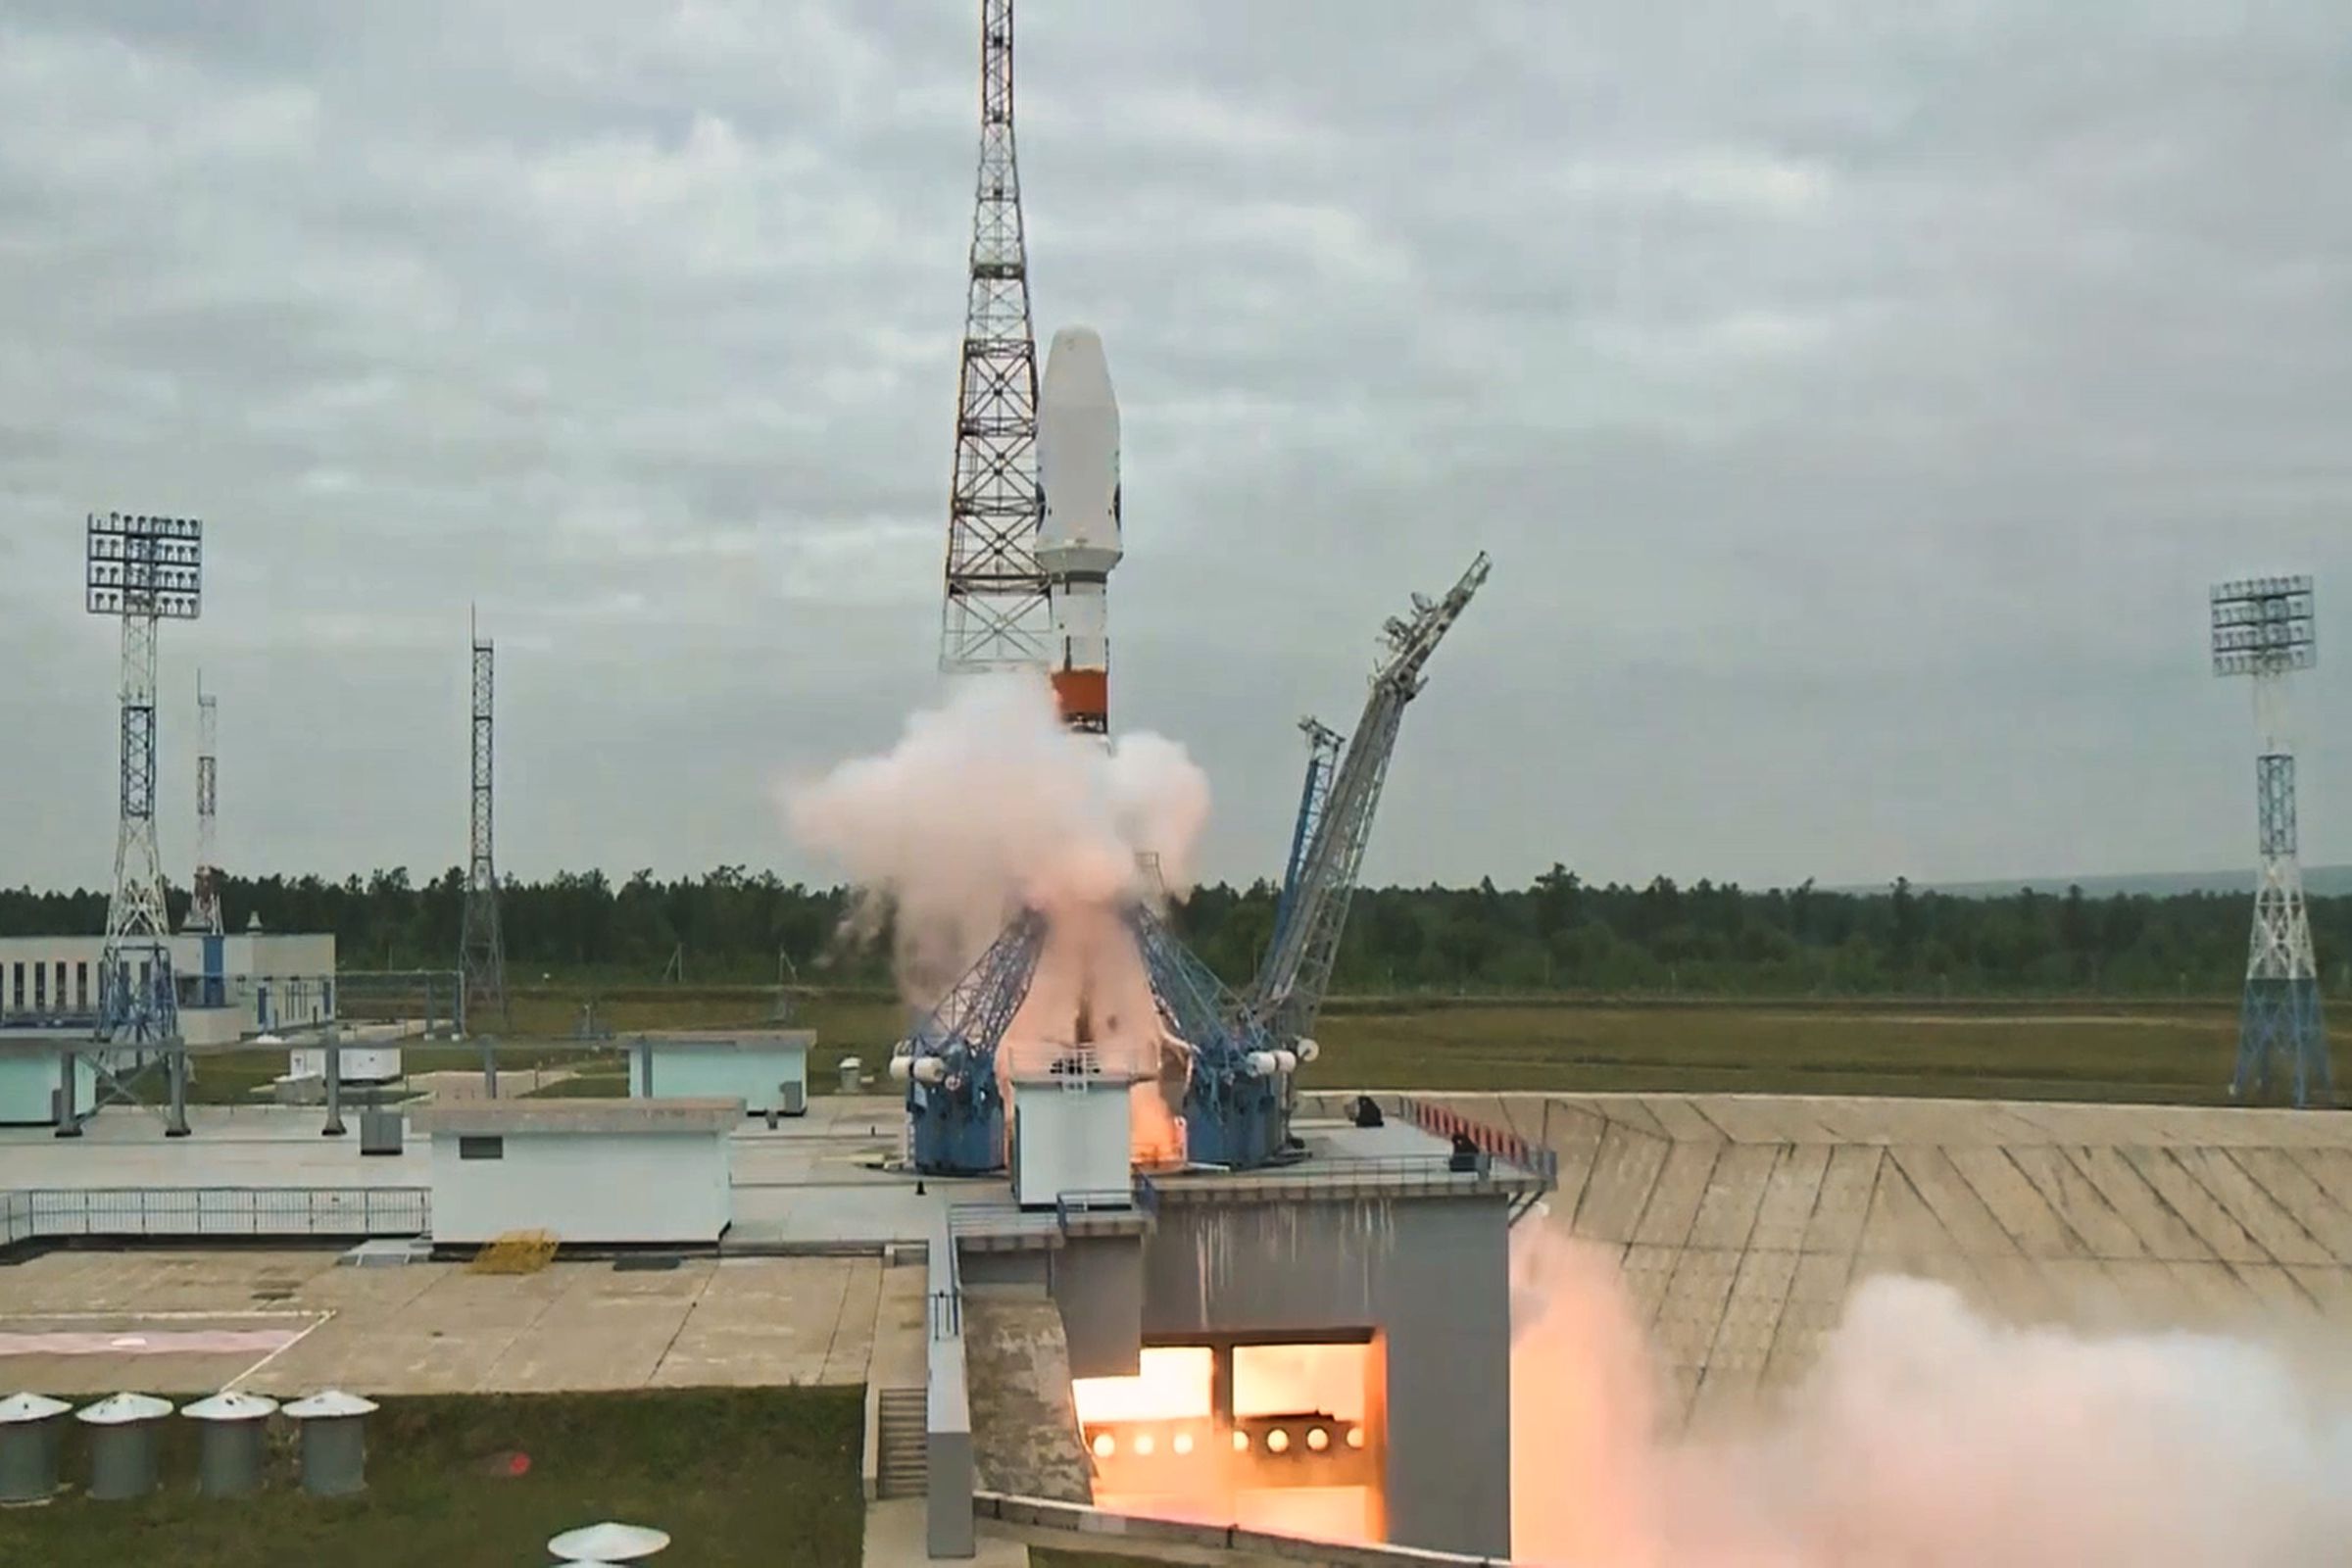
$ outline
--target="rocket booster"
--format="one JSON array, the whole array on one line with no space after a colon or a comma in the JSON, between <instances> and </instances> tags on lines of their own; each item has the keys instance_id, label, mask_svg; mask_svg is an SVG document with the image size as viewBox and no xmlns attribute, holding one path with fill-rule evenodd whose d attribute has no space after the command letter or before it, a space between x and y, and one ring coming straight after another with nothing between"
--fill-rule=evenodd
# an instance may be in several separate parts
<instances>
[{"instance_id":1,"label":"rocket booster","mask_svg":"<svg viewBox=\"0 0 2352 1568\"><path fill-rule=\"evenodd\" d=\"M1048 671L1064 723L1077 731L1107 733L1107 575L1122 558L1119 466L1119 416L1100 334L1083 326L1056 330L1051 342L1039 398L1037 463L1046 505L1034 554L1047 578L1052 623Z\"/></svg>"}]
</instances>

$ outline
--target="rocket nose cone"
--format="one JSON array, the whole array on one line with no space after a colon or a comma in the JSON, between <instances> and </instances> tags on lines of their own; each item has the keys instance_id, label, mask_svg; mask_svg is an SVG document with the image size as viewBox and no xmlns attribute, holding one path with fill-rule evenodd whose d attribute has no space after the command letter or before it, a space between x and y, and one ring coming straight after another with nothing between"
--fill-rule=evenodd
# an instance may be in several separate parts
<instances>
[{"instance_id":1,"label":"rocket nose cone","mask_svg":"<svg viewBox=\"0 0 2352 1568\"><path fill-rule=\"evenodd\" d=\"M1040 393L1041 401L1105 404L1115 402L1102 339L1097 330L1083 325L1060 328L1052 337Z\"/></svg>"}]
</instances>

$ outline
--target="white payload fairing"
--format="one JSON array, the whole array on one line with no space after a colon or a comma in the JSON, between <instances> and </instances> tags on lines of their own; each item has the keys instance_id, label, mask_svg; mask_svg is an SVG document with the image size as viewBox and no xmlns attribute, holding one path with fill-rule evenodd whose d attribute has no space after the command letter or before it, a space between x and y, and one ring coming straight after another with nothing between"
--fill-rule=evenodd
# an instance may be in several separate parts
<instances>
[{"instance_id":1,"label":"white payload fairing","mask_svg":"<svg viewBox=\"0 0 2352 1568\"><path fill-rule=\"evenodd\" d=\"M1049 672L1064 723L1074 729L1097 734L1107 732L1107 575L1122 558L1119 465L1119 416L1101 337L1094 329L1081 326L1056 330L1051 342L1039 399L1038 468L1044 495L1044 514L1034 553L1047 578L1052 620Z\"/></svg>"}]
</instances>

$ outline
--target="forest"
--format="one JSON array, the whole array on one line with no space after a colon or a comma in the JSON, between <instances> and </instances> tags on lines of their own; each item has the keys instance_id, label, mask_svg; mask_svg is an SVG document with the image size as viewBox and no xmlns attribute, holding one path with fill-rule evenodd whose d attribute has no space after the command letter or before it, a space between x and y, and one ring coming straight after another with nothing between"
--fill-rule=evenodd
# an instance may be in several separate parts
<instances>
[{"instance_id":1,"label":"forest","mask_svg":"<svg viewBox=\"0 0 2352 1568\"><path fill-rule=\"evenodd\" d=\"M1357 994L1796 997L2227 996L2236 993L2244 967L2251 896L2209 894L2089 896L2022 891L2003 897L1961 897L1915 890L1905 879L1869 894L1799 887L1755 891L1710 882L1591 885L1557 862L1522 888L1367 887L1356 894L1335 972L1334 992ZM502 884L502 927L512 974L522 985L540 978L866 987L887 984L886 951L843 940L846 890L806 887L736 865L667 882L643 869L617 882L599 870ZM336 880L308 876L224 877L222 897L231 930L333 931L343 969L455 967L465 876L455 867L420 884L403 867ZM1276 887L1204 885L1174 910L1174 923L1210 966L1237 984L1254 969L1273 926ZM0 936L102 930L105 893L0 890ZM2352 898L2314 898L2309 906L2325 978L2341 985L2352 947ZM172 890L175 919L188 895Z\"/></svg>"}]
</instances>

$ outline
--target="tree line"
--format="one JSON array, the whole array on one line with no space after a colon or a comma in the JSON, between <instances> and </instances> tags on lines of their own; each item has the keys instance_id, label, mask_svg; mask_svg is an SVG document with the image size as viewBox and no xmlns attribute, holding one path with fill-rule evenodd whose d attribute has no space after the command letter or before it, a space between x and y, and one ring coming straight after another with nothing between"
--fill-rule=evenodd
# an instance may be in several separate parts
<instances>
[{"instance_id":1,"label":"tree line","mask_svg":"<svg viewBox=\"0 0 2352 1568\"><path fill-rule=\"evenodd\" d=\"M1709 881L1594 885L1557 863L1523 888L1370 887L1357 892L1335 970L1335 991L1359 993L1800 996L2227 995L2236 992L2245 962L2250 899L2219 894L2087 896L2080 889L1969 898L1916 890L1906 879L1867 894L1801 887L1753 891ZM888 939L861 945L843 940L847 891L810 887L735 865L666 882L642 869L616 882L598 870L502 884L502 931L514 979L596 977L606 981L886 986ZM342 968L453 968L461 935L465 875L457 867L419 884L402 867L335 881L312 876L224 877L221 897L232 928L333 932ZM1175 927L1213 969L1237 986L1254 970L1272 932L1278 890L1264 882L1200 887L1174 914ZM102 930L106 894L0 890L0 936ZM2314 898L2309 906L2325 977L2340 985L2352 951L2352 898ZM172 890L173 917L185 910L185 890Z\"/></svg>"}]
</instances>

